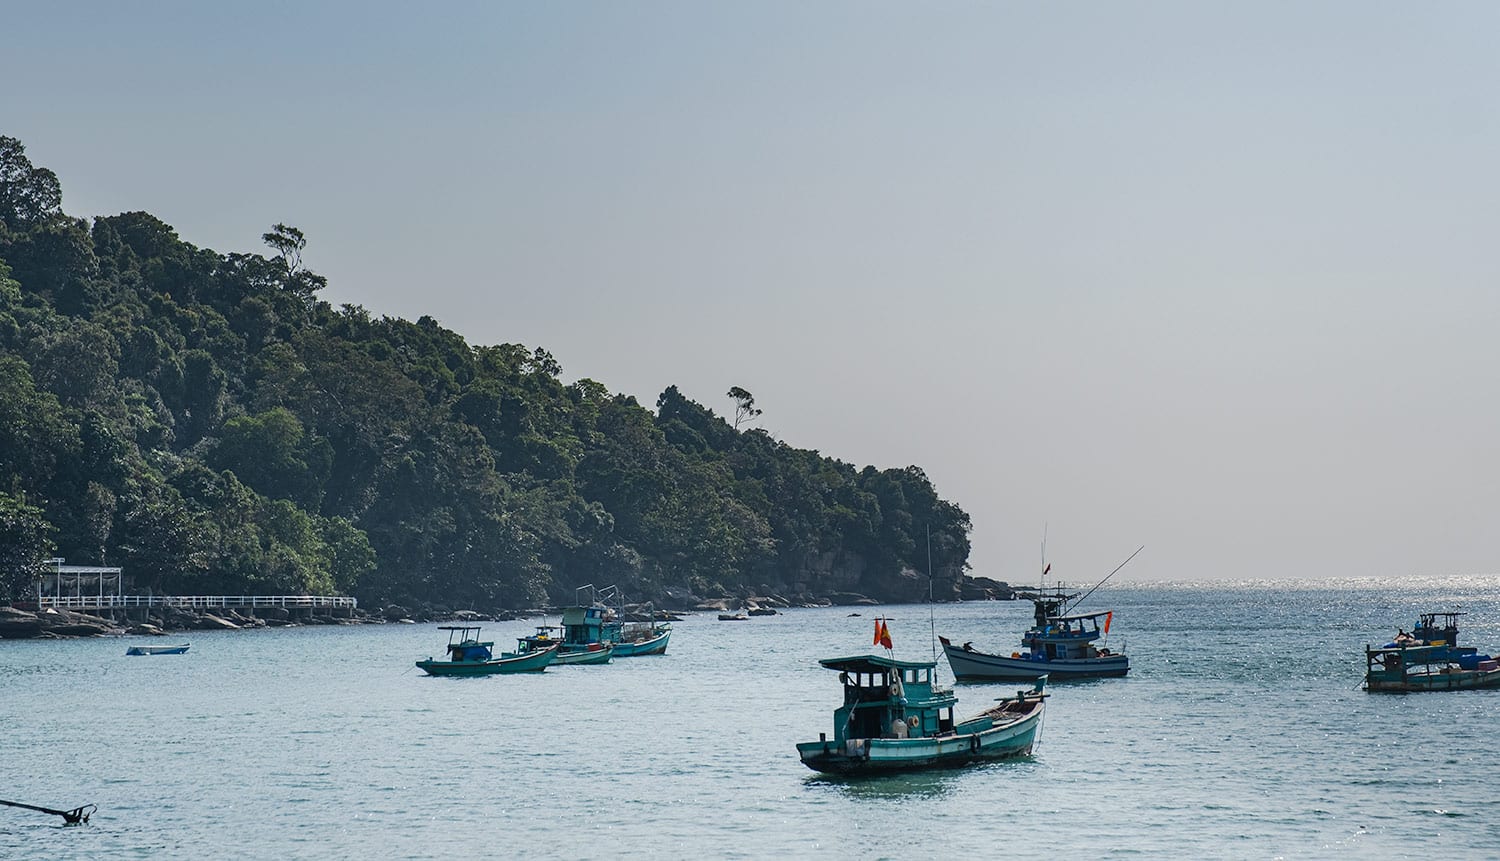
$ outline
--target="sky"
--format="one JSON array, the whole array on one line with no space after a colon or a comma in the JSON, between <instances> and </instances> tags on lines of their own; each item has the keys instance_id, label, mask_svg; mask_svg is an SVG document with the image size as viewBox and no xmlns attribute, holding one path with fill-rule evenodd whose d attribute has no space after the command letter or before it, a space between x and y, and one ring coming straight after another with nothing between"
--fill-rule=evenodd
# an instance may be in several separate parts
<instances>
[{"instance_id":1,"label":"sky","mask_svg":"<svg viewBox=\"0 0 1500 861\"><path fill-rule=\"evenodd\" d=\"M305 265L330 279L324 298L396 317L431 316L476 344L520 343L552 352L568 381L587 376L650 406L668 385L726 416L731 385L752 392L774 437L859 466L919 467L973 519L972 574L1034 583L1045 547L1055 578L1091 584L1144 544L1116 581L1477 575L1500 571L1500 297L1494 236L1500 211L1500 53L1493 49L1500 11L1493 3L1325 2L809 2L85 3L7 3L0 29L0 134L21 138L32 161L59 174L67 213L87 217L142 209L173 225L185 241L221 252L267 252L258 237L279 221L306 232Z\"/></svg>"}]
</instances>

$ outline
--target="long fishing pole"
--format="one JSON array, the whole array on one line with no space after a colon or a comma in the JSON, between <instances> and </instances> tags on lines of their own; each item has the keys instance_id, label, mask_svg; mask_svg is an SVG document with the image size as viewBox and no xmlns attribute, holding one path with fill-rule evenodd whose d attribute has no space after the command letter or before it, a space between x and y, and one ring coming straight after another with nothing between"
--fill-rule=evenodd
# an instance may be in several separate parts
<instances>
[{"instance_id":1,"label":"long fishing pole","mask_svg":"<svg viewBox=\"0 0 1500 861\"><path fill-rule=\"evenodd\" d=\"M66 825L74 825L87 822L91 814L97 809L96 805L88 804L72 810L66 811L11 801L0 800L1 805L32 810L63 817Z\"/></svg>"},{"instance_id":2,"label":"long fishing pole","mask_svg":"<svg viewBox=\"0 0 1500 861\"><path fill-rule=\"evenodd\" d=\"M1074 603L1072 609L1076 609L1090 595L1102 585L1144 549L1144 545L1142 545L1123 562L1092 588Z\"/></svg>"}]
</instances>

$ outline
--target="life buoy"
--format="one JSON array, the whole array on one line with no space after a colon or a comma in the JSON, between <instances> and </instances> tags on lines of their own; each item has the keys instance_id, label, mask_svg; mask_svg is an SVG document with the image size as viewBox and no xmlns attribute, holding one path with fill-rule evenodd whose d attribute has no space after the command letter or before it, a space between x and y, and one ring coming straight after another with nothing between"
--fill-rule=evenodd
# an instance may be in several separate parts
<instances>
[{"instance_id":1,"label":"life buoy","mask_svg":"<svg viewBox=\"0 0 1500 861\"><path fill-rule=\"evenodd\" d=\"M891 696L899 696L901 691L899 683L892 683L889 687L889 692Z\"/></svg>"},{"instance_id":2,"label":"life buoy","mask_svg":"<svg viewBox=\"0 0 1500 861\"><path fill-rule=\"evenodd\" d=\"M917 716L912 716L907 719L908 726L914 729L919 725L920 721Z\"/></svg>"}]
</instances>

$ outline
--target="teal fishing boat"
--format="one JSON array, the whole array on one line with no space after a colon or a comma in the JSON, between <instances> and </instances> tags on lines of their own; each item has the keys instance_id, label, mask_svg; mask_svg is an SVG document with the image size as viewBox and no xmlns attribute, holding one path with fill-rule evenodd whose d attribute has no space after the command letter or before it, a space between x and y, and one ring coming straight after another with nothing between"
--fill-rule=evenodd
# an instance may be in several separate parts
<instances>
[{"instance_id":1,"label":"teal fishing boat","mask_svg":"<svg viewBox=\"0 0 1500 861\"><path fill-rule=\"evenodd\" d=\"M819 740L796 744L801 761L814 771L836 774L868 774L958 766L1029 755L1040 731L1045 705L1045 677L1037 680L1031 690L1023 690L964 721L954 721L955 697L951 690L935 685L935 661L904 661L874 654L821 660L820 665L839 672L844 702L834 713L834 734L820 733Z\"/></svg>"},{"instance_id":2,"label":"teal fishing boat","mask_svg":"<svg viewBox=\"0 0 1500 861\"><path fill-rule=\"evenodd\" d=\"M1367 668L1365 687L1367 692L1389 692L1404 693L1428 691L1500 688L1500 662L1487 657L1468 666L1453 657L1448 647L1441 645L1366 648Z\"/></svg>"},{"instance_id":3,"label":"teal fishing boat","mask_svg":"<svg viewBox=\"0 0 1500 861\"><path fill-rule=\"evenodd\" d=\"M474 676L543 671L557 656L557 647L553 647L521 653L502 653L498 658L493 655L493 641L478 641L481 628L476 626L442 626L438 629L450 632L447 648L448 660L437 660L431 657L416 662L416 666L432 676Z\"/></svg>"},{"instance_id":4,"label":"teal fishing boat","mask_svg":"<svg viewBox=\"0 0 1500 861\"><path fill-rule=\"evenodd\" d=\"M654 609L648 611L648 617L653 621L637 622L626 622L622 620L624 613L623 598L614 586L600 592L599 596L615 598L619 604L618 608L612 608L597 598L588 604L563 608L563 652L571 652L606 644L612 648L612 656L618 658L662 654L666 651L671 633L671 625L654 622ZM592 585L579 588L593 590Z\"/></svg>"},{"instance_id":5,"label":"teal fishing boat","mask_svg":"<svg viewBox=\"0 0 1500 861\"><path fill-rule=\"evenodd\" d=\"M1457 617L1465 614L1457 612L1422 613L1411 634L1400 630L1394 640L1378 648L1366 647L1367 668L1365 688L1368 692L1411 692L1495 688L1500 687L1500 661L1471 647L1458 645Z\"/></svg>"},{"instance_id":6,"label":"teal fishing boat","mask_svg":"<svg viewBox=\"0 0 1500 861\"><path fill-rule=\"evenodd\" d=\"M518 639L517 654L525 654L553 647L558 651L553 663L557 665L591 665L609 663L615 649L612 644L595 641L579 644L568 644L562 635L565 630L563 626L542 625L536 627L536 634Z\"/></svg>"},{"instance_id":7,"label":"teal fishing boat","mask_svg":"<svg viewBox=\"0 0 1500 861\"><path fill-rule=\"evenodd\" d=\"M605 624L604 637L613 644L615 657L630 657L665 654L671 634L671 625L654 621L627 623L612 621Z\"/></svg>"}]
</instances>

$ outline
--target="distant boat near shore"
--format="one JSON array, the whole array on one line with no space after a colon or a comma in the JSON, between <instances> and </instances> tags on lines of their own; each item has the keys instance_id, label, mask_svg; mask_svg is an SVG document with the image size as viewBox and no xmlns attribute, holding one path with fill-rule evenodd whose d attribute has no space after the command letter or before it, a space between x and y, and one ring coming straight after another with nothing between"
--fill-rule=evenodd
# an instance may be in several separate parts
<instances>
[{"instance_id":1,"label":"distant boat near shore","mask_svg":"<svg viewBox=\"0 0 1500 861\"><path fill-rule=\"evenodd\" d=\"M164 646L132 646L128 647L125 654L129 656L163 655L179 655L184 654L189 650L190 644L184 644Z\"/></svg>"}]
</instances>

